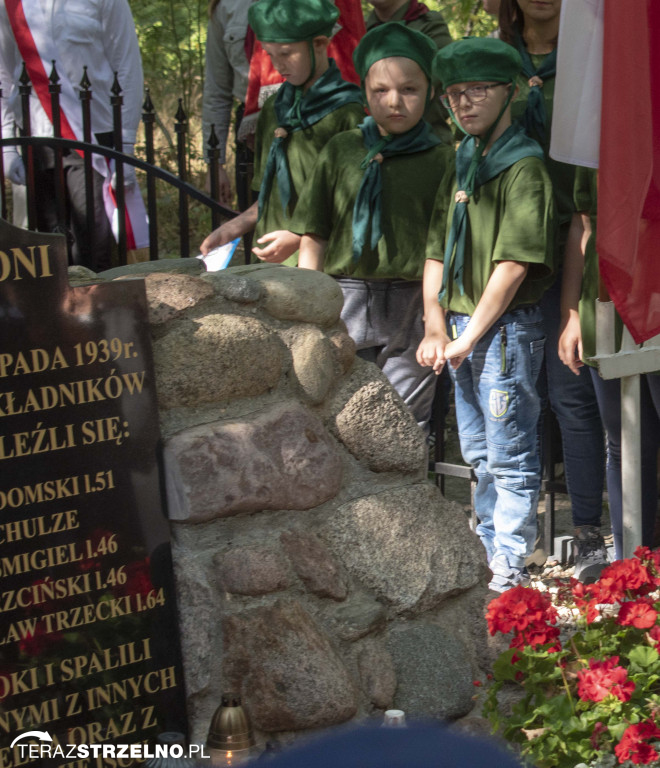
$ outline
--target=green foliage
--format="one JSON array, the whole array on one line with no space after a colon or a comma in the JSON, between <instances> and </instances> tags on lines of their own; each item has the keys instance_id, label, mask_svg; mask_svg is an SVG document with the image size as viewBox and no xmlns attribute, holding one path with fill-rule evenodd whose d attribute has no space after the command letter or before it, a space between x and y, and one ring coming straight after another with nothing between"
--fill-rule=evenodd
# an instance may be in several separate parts
<instances>
[{"instance_id":1,"label":"green foliage","mask_svg":"<svg viewBox=\"0 0 660 768\"><path fill-rule=\"evenodd\" d=\"M129 0L135 21L141 51L146 86L150 88L153 101L160 119L167 124L171 124L181 98L183 108L187 116L194 119L190 123L194 139L199 127L195 118L201 113L201 96L203 88L207 14L207 0Z\"/></svg>"},{"instance_id":2,"label":"green foliage","mask_svg":"<svg viewBox=\"0 0 660 768\"><path fill-rule=\"evenodd\" d=\"M560 588L556 601L573 617L574 628L560 643L556 609L547 596L533 589L515 588L490 602L487 617L491 632L514 632L510 650L503 652L493 666L494 684L487 692L483 712L497 729L537 768L570 768L612 765L615 759L623 766L637 764L660 765L660 568L660 550L637 549L635 558L617 562L605 568L599 581L586 587L577 583ZM512 693L516 701L509 705Z\"/></svg>"},{"instance_id":3,"label":"green foliage","mask_svg":"<svg viewBox=\"0 0 660 768\"><path fill-rule=\"evenodd\" d=\"M454 39L459 39L464 36L470 35L479 36L486 36L497 28L497 21L484 11L481 0L458 0L454 2L448 2L440 0L429 0L427 4L429 8L433 7L442 13L448 25L451 34Z\"/></svg>"}]
</instances>

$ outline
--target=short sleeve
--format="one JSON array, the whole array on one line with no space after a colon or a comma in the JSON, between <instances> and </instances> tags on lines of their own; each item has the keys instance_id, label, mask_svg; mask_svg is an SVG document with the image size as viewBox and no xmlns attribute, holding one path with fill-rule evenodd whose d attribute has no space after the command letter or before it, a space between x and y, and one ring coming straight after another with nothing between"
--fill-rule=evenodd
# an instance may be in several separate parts
<instances>
[{"instance_id":1,"label":"short sleeve","mask_svg":"<svg viewBox=\"0 0 660 768\"><path fill-rule=\"evenodd\" d=\"M492 257L493 262L509 260L538 265L533 271L533 277L538 278L547 275L552 270L555 219L553 192L550 180L542 160L532 157L518 161L508 174L497 225L497 234Z\"/></svg>"},{"instance_id":2,"label":"short sleeve","mask_svg":"<svg viewBox=\"0 0 660 768\"><path fill-rule=\"evenodd\" d=\"M576 170L573 195L575 208L576 211L590 214L591 215L595 214L596 202L593 192L595 188L595 180L596 170L584 167L578 167Z\"/></svg>"}]
</instances>

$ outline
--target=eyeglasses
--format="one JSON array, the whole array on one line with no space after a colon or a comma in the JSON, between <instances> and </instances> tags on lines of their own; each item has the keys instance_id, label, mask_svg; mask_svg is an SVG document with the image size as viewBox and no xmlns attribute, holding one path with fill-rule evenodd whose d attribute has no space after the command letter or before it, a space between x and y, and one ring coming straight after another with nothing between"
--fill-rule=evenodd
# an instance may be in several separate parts
<instances>
[{"instance_id":1,"label":"eyeglasses","mask_svg":"<svg viewBox=\"0 0 660 768\"><path fill-rule=\"evenodd\" d=\"M478 103L484 101L488 94L488 90L499 86L508 85L507 83L497 83L493 84L472 86L463 90L459 90L449 91L440 97L442 104L447 108L455 108L459 106L461 98L464 95L470 103Z\"/></svg>"}]
</instances>

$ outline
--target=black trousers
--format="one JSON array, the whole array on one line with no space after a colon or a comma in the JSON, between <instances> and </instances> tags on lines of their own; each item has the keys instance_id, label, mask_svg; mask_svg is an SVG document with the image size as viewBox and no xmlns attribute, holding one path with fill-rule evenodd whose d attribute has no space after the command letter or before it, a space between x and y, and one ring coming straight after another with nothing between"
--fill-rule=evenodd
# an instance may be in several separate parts
<instances>
[{"instance_id":1,"label":"black trousers","mask_svg":"<svg viewBox=\"0 0 660 768\"><path fill-rule=\"evenodd\" d=\"M90 230L87 220L86 184L83 159L77 152L69 151L63 156L66 219L63 223L58 220L57 191L54 162L54 153L49 148L40 148L35 154L36 192L37 226L40 231L66 234L70 264L81 265L98 272L110 268L112 264L113 237L109 220L106 214L103 199L103 177L93 169L90 181L93 191L93 222Z\"/></svg>"}]
</instances>

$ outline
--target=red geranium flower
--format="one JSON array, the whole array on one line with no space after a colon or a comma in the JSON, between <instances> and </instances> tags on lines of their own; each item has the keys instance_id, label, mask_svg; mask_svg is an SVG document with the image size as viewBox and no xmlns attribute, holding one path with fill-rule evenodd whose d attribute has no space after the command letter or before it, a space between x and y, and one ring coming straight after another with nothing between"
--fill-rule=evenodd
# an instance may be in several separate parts
<instances>
[{"instance_id":1,"label":"red geranium flower","mask_svg":"<svg viewBox=\"0 0 660 768\"><path fill-rule=\"evenodd\" d=\"M498 632L506 634L513 630L519 632L532 625L547 623L554 624L557 618L557 614L549 596L536 590L521 586L517 586L505 592L490 602L486 616L488 623L490 634L494 635Z\"/></svg>"},{"instance_id":2,"label":"red geranium flower","mask_svg":"<svg viewBox=\"0 0 660 768\"><path fill-rule=\"evenodd\" d=\"M560 635L560 631L558 627L545 625L547 624L536 623L527 627L526 629L516 634L512 640L509 647L522 649L526 647L536 648L555 642ZM561 645L558 641L554 646L547 650L554 652L561 650Z\"/></svg>"},{"instance_id":3,"label":"red geranium flower","mask_svg":"<svg viewBox=\"0 0 660 768\"><path fill-rule=\"evenodd\" d=\"M624 560L615 562L608 566L602 571L600 579L596 582L593 597L598 596L600 602L607 603L612 603L623 600L628 593L639 595L647 594L654 586L652 578L646 566L634 557Z\"/></svg>"},{"instance_id":4,"label":"red geranium flower","mask_svg":"<svg viewBox=\"0 0 660 768\"><path fill-rule=\"evenodd\" d=\"M643 560L648 560L652 557L652 552L650 548L646 546L639 545L635 550L633 554L640 560L645 561Z\"/></svg>"},{"instance_id":5,"label":"red geranium flower","mask_svg":"<svg viewBox=\"0 0 660 768\"><path fill-rule=\"evenodd\" d=\"M641 764L646 765L658 758L658 752L646 742L660 738L660 730L652 719L641 723L629 726L625 731L619 744L615 746L615 753L620 763L630 760L635 764Z\"/></svg>"},{"instance_id":6,"label":"red geranium flower","mask_svg":"<svg viewBox=\"0 0 660 768\"><path fill-rule=\"evenodd\" d=\"M619 660L617 655L601 661L589 659L589 668L581 670L577 673L578 679L578 695L584 701L590 701L599 702L611 694L624 702L629 700L635 688L634 682L627 679L627 672L625 668L617 665Z\"/></svg>"},{"instance_id":7,"label":"red geranium flower","mask_svg":"<svg viewBox=\"0 0 660 768\"><path fill-rule=\"evenodd\" d=\"M656 625L650 629L648 635L655 645L656 649L659 647L660 641L660 626Z\"/></svg>"},{"instance_id":8,"label":"red geranium flower","mask_svg":"<svg viewBox=\"0 0 660 768\"><path fill-rule=\"evenodd\" d=\"M594 622L600 615L598 608L599 603L614 602L607 599L602 599L599 593L599 588L597 584L585 585L573 579L571 581L571 588L576 606L586 618L588 625Z\"/></svg>"},{"instance_id":9,"label":"red geranium flower","mask_svg":"<svg viewBox=\"0 0 660 768\"><path fill-rule=\"evenodd\" d=\"M637 601L630 601L622 603L616 622L622 626L632 626L642 629L647 629L654 626L658 615L656 610L647 602L642 599Z\"/></svg>"},{"instance_id":10,"label":"red geranium flower","mask_svg":"<svg viewBox=\"0 0 660 768\"><path fill-rule=\"evenodd\" d=\"M652 550L647 547L640 546L635 550L634 555L642 561L649 569L653 575L653 581L656 586L660 586L660 550L658 549Z\"/></svg>"}]
</instances>

